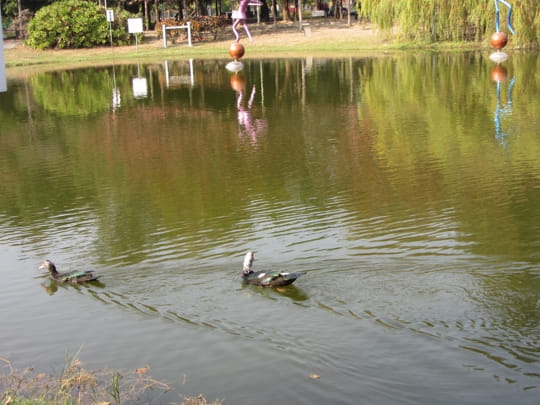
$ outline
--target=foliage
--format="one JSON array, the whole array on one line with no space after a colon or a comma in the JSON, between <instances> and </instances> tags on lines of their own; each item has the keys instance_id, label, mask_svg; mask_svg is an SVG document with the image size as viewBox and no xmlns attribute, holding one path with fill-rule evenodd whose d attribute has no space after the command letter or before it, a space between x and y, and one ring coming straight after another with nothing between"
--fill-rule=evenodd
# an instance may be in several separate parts
<instances>
[{"instance_id":1,"label":"foliage","mask_svg":"<svg viewBox=\"0 0 540 405\"><path fill-rule=\"evenodd\" d=\"M2 16L11 17L15 17L17 14L18 9L17 2L16 0L6 0L1 3L1 10Z\"/></svg>"},{"instance_id":2,"label":"foliage","mask_svg":"<svg viewBox=\"0 0 540 405\"><path fill-rule=\"evenodd\" d=\"M104 9L91 2L74 0L65 0L56 2L39 10L28 25L28 37L26 44L36 49L55 48L86 48L108 43L110 38L109 27L106 21ZM130 43L130 37L126 30L127 19L131 15L123 10L117 9L115 15L115 21L111 24L113 41L118 45Z\"/></svg>"},{"instance_id":3,"label":"foliage","mask_svg":"<svg viewBox=\"0 0 540 405\"><path fill-rule=\"evenodd\" d=\"M515 12L513 15L513 24L516 31L515 36L514 34L516 44L522 46L540 46L540 8L538 5L538 0L521 0L515 2L514 8Z\"/></svg>"},{"instance_id":4,"label":"foliage","mask_svg":"<svg viewBox=\"0 0 540 405\"><path fill-rule=\"evenodd\" d=\"M79 69L75 70L62 70L50 72L44 72L33 75L30 80L32 84L33 97L40 106L51 115L66 116L87 116L107 111L110 106L111 86L113 82L112 72L105 70L96 71L92 69Z\"/></svg>"},{"instance_id":5,"label":"foliage","mask_svg":"<svg viewBox=\"0 0 540 405\"><path fill-rule=\"evenodd\" d=\"M203 36L203 33L210 33L214 39L216 39L219 31L222 27L226 27L228 23L225 16L203 16L201 17L192 17L188 20L191 24L191 31L194 39L202 40ZM156 32L159 38L162 38L162 24L168 27L186 25L188 21L171 19L166 19L156 24ZM171 30L167 30L167 39L173 43L180 39L181 34L184 40L187 36L187 31Z\"/></svg>"},{"instance_id":6,"label":"foliage","mask_svg":"<svg viewBox=\"0 0 540 405\"><path fill-rule=\"evenodd\" d=\"M9 18L13 18L17 16L19 7L30 10L33 13L45 6L54 2L56 0L23 0L25 1L17 0L4 0L1 2L2 15Z\"/></svg>"},{"instance_id":7,"label":"foliage","mask_svg":"<svg viewBox=\"0 0 540 405\"><path fill-rule=\"evenodd\" d=\"M68 0L54 3L39 10L28 26L29 36L26 43L32 47L40 49L49 48L79 48L105 44L107 39L107 25L97 5L86 1Z\"/></svg>"},{"instance_id":8,"label":"foliage","mask_svg":"<svg viewBox=\"0 0 540 405\"><path fill-rule=\"evenodd\" d=\"M404 39L418 41L487 41L495 29L495 8L493 0L465 0L461 1L447 0L405 0L397 2L393 0L363 0L362 5L362 13L369 18L383 30L390 30L397 27L397 35ZM515 46L540 46L540 11L536 0L515 0L511 2L513 6L513 25L517 34L510 37ZM506 7L501 5L500 20L502 28L507 31L506 22Z\"/></svg>"},{"instance_id":9,"label":"foliage","mask_svg":"<svg viewBox=\"0 0 540 405\"><path fill-rule=\"evenodd\" d=\"M147 374L150 368L146 366L137 369L133 372L123 374L106 370L93 372L85 370L77 356L66 358L66 363L59 377L43 373L36 373L31 367L21 371L15 369L9 360L0 358L0 364L5 365L0 371L0 388L3 388L3 392L0 396L0 403L14 405L33 405L97 403L108 403L112 399L116 404L125 403L135 403L142 394L149 394L158 397L171 389L168 385L152 378ZM183 403L193 405L210 405L202 395L196 398L186 398ZM221 403L216 401L211 405L218 405Z\"/></svg>"},{"instance_id":10,"label":"foliage","mask_svg":"<svg viewBox=\"0 0 540 405\"><path fill-rule=\"evenodd\" d=\"M126 383L120 383L125 377L118 372L103 371L99 372L89 372L84 369L79 359L76 357L68 358L59 378L43 373L35 373L31 367L21 371L15 370L9 360L0 358L1 362L8 366L9 373L0 372L0 387L5 388L4 392L0 397L0 403L4 405L53 405L62 404L66 405L86 403L111 404L107 400L112 399L116 405L123 402L136 403L140 396L155 390L154 395L158 396L170 390L169 386L146 375L149 370L148 366L138 368L133 372L125 375ZM202 394L196 397L185 397L181 405L221 405L221 401L208 402ZM109 387L107 381L112 381Z\"/></svg>"}]
</instances>

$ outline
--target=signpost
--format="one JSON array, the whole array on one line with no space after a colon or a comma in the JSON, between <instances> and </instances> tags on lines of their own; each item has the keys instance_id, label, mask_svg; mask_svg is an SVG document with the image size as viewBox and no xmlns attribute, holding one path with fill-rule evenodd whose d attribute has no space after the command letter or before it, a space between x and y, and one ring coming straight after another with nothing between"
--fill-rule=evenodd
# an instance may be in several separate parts
<instances>
[{"instance_id":1,"label":"signpost","mask_svg":"<svg viewBox=\"0 0 540 405\"><path fill-rule=\"evenodd\" d=\"M140 76L140 70L138 63L138 76L132 79L133 94L135 98L147 98L147 83L146 78ZM131 34L135 34L136 44L136 49L138 52L138 43L137 34L143 33L143 18L128 18L128 32Z\"/></svg>"},{"instance_id":2,"label":"signpost","mask_svg":"<svg viewBox=\"0 0 540 405\"><path fill-rule=\"evenodd\" d=\"M106 9L106 19L108 23L109 27L110 36L110 40L111 48L113 47L112 34L112 22L114 22L114 13L112 9L108 9L107 11Z\"/></svg>"},{"instance_id":3,"label":"signpost","mask_svg":"<svg viewBox=\"0 0 540 405\"><path fill-rule=\"evenodd\" d=\"M128 32L131 34L135 34L135 35L136 43L136 51L138 51L138 41L137 36L136 34L141 33L143 33L143 19L141 18L129 18L128 21Z\"/></svg>"}]
</instances>

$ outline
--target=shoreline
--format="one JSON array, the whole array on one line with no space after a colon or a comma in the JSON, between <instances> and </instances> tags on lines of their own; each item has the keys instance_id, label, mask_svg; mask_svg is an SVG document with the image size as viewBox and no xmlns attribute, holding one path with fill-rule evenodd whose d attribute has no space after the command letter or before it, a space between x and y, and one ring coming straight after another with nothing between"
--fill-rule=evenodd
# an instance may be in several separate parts
<instances>
[{"instance_id":1,"label":"shoreline","mask_svg":"<svg viewBox=\"0 0 540 405\"><path fill-rule=\"evenodd\" d=\"M304 20L303 25L308 29L300 30L299 22L286 22L253 24L249 25L253 38L252 44L246 39L245 31L241 30L241 42L247 50L243 59L315 56L339 57L384 54L410 49L431 51L436 50L462 50L481 49L483 45L478 43L456 44L406 44L390 38L388 34L379 32L370 22L354 21L349 27L346 20L337 20L330 18L313 18ZM117 46L107 46L92 48L57 50L36 50L23 45L21 41L4 40L4 56L7 70L12 72L15 67L20 70L51 69L59 69L80 66L94 66L111 62L120 63L164 58L174 60L194 58L203 59L230 59L228 49L234 38L231 25L219 31L217 40L194 41L192 47L187 46L187 40L175 44L169 43L167 48L163 48L163 41L152 31L143 33L144 40L139 45Z\"/></svg>"}]
</instances>

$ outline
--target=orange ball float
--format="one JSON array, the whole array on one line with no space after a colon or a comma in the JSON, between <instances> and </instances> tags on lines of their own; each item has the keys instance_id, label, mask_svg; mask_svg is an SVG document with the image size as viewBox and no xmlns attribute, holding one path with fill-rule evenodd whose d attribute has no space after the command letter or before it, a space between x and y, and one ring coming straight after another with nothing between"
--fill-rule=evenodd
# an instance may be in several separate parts
<instances>
[{"instance_id":1,"label":"orange ball float","mask_svg":"<svg viewBox=\"0 0 540 405\"><path fill-rule=\"evenodd\" d=\"M508 39L506 34L503 32L496 32L491 36L490 41L492 46L499 50L505 47Z\"/></svg>"},{"instance_id":2,"label":"orange ball float","mask_svg":"<svg viewBox=\"0 0 540 405\"><path fill-rule=\"evenodd\" d=\"M506 80L507 76L507 71L504 67L500 65L497 65L492 69L491 74L491 78L492 80L500 83Z\"/></svg>"},{"instance_id":3,"label":"orange ball float","mask_svg":"<svg viewBox=\"0 0 540 405\"><path fill-rule=\"evenodd\" d=\"M231 77L230 82L231 86L235 91L240 92L244 90L245 90L246 84L246 80L244 76L240 74L236 74Z\"/></svg>"},{"instance_id":4,"label":"orange ball float","mask_svg":"<svg viewBox=\"0 0 540 405\"><path fill-rule=\"evenodd\" d=\"M230 45L229 50L229 54L234 60L238 60L239 59L244 55L245 51L244 46L238 42L234 42Z\"/></svg>"}]
</instances>

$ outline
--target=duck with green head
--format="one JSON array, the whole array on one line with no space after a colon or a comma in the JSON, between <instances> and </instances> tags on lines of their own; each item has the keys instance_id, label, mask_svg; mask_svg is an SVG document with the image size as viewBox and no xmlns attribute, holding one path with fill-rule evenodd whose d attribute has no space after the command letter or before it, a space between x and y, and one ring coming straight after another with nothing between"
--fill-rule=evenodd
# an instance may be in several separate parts
<instances>
[{"instance_id":1,"label":"duck with green head","mask_svg":"<svg viewBox=\"0 0 540 405\"><path fill-rule=\"evenodd\" d=\"M49 260L45 260L38 269L45 269L49 271L50 278L55 281L61 283L66 283L79 284L91 281L97 281L101 276L97 275L92 271L88 270L84 271L79 270L65 273L58 272L54 263Z\"/></svg>"}]
</instances>

